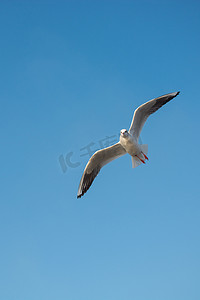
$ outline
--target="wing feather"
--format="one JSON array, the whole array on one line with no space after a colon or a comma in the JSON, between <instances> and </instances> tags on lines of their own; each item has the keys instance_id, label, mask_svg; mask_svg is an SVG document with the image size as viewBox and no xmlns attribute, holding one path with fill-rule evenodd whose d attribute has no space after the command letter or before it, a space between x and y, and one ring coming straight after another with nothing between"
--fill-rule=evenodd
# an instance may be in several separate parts
<instances>
[{"instance_id":1,"label":"wing feather","mask_svg":"<svg viewBox=\"0 0 200 300\"><path fill-rule=\"evenodd\" d=\"M129 130L130 134L134 135L136 138L137 139L138 139L142 129L148 117L155 112L160 108L179 94L181 92L177 92L173 93L170 93L159 97L149 101L145 103L136 109L134 113L131 125Z\"/></svg>"},{"instance_id":2,"label":"wing feather","mask_svg":"<svg viewBox=\"0 0 200 300\"><path fill-rule=\"evenodd\" d=\"M79 198L85 194L90 187L95 178L98 174L103 166L115 159L127 153L120 143L118 143L112 146L98 151L93 154L85 168L84 172L81 179L78 190L77 198Z\"/></svg>"}]
</instances>

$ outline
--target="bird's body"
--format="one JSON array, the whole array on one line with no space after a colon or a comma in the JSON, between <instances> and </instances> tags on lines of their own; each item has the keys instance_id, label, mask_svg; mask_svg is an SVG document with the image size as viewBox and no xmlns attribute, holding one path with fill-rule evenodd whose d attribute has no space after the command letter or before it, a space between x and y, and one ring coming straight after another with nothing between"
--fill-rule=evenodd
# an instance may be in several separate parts
<instances>
[{"instance_id":1,"label":"bird's body","mask_svg":"<svg viewBox=\"0 0 200 300\"><path fill-rule=\"evenodd\" d=\"M120 139L120 141L119 141L122 146L126 151L132 158L132 167L134 168L138 166L142 163L145 163L145 159L149 160L148 159L148 157L146 155L148 151L148 145L142 145L138 144L137 140L135 137L125 130L121 130ZM145 147L146 146L147 146L147 148Z\"/></svg>"},{"instance_id":2,"label":"bird's body","mask_svg":"<svg viewBox=\"0 0 200 300\"><path fill-rule=\"evenodd\" d=\"M145 103L139 107L135 110L132 122L129 131L122 129L120 133L120 138L119 142L112 146L98 151L93 154L85 168L84 172L81 179L79 186L77 198L79 198L84 195L91 185L94 179L98 174L101 168L113 160L124 155L128 153L132 159L132 167L134 168L145 162L145 160L148 160L147 154L148 150L148 145L140 145L138 142L139 136L144 124L149 116L156 111L165 104L171 100L179 94L179 92L167 94L149 101Z\"/></svg>"},{"instance_id":3,"label":"bird's body","mask_svg":"<svg viewBox=\"0 0 200 300\"><path fill-rule=\"evenodd\" d=\"M141 147L138 143L136 139L131 134L127 132L127 133L124 137L124 135L121 130L120 139L120 143L126 151L126 152L132 156L138 155L142 152Z\"/></svg>"}]
</instances>

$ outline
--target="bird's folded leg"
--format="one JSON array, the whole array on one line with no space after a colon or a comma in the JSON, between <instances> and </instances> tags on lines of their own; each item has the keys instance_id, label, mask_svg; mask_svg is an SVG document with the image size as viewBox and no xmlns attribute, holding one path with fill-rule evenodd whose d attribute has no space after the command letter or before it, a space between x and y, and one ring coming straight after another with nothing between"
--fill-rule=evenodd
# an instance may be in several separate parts
<instances>
[{"instance_id":1,"label":"bird's folded leg","mask_svg":"<svg viewBox=\"0 0 200 300\"><path fill-rule=\"evenodd\" d=\"M146 162L139 157L140 156L135 155L144 165L145 163Z\"/></svg>"},{"instance_id":2,"label":"bird's folded leg","mask_svg":"<svg viewBox=\"0 0 200 300\"><path fill-rule=\"evenodd\" d=\"M146 160L149 160L149 158L142 152L143 155Z\"/></svg>"}]
</instances>

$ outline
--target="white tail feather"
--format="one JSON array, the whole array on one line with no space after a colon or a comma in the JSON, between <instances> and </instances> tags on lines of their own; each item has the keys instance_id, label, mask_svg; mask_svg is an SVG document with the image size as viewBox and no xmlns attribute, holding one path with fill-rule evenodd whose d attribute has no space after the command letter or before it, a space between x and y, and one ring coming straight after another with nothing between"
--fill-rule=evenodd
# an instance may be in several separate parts
<instances>
[{"instance_id":1,"label":"white tail feather","mask_svg":"<svg viewBox=\"0 0 200 300\"><path fill-rule=\"evenodd\" d=\"M132 168L135 168L141 164L142 162L135 156L136 157L131 157L132 159Z\"/></svg>"},{"instance_id":2,"label":"white tail feather","mask_svg":"<svg viewBox=\"0 0 200 300\"><path fill-rule=\"evenodd\" d=\"M146 144L142 144L144 145L140 145L143 153L146 155L148 154L148 145Z\"/></svg>"}]
</instances>

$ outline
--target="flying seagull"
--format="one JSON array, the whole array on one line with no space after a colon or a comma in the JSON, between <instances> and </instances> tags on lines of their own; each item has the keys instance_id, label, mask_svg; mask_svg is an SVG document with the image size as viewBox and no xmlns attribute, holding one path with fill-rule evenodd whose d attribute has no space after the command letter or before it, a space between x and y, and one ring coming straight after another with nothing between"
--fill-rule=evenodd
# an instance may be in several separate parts
<instances>
[{"instance_id":1,"label":"flying seagull","mask_svg":"<svg viewBox=\"0 0 200 300\"><path fill-rule=\"evenodd\" d=\"M120 132L120 138L119 142L111 146L95 152L90 159L86 166L79 185L78 191L77 198L79 198L85 194L90 187L95 178L98 174L103 166L127 153L131 155L132 161L132 167L134 168L138 166L142 163L144 164L146 159L148 160L147 154L148 150L148 145L143 144L143 145L138 144L138 140L142 129L147 119L151 114L155 112L164 105L178 95L181 92L174 92L159 97L149 101L140 106L135 110L132 121L129 131L123 128Z\"/></svg>"}]
</instances>

